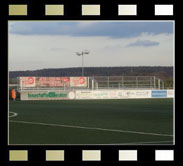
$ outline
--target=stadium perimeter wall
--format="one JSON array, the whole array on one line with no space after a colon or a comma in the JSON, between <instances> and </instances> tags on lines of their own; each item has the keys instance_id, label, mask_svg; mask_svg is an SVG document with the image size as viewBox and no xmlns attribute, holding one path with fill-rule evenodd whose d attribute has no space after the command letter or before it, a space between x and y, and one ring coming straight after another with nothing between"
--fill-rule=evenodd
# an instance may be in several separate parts
<instances>
[{"instance_id":1,"label":"stadium perimeter wall","mask_svg":"<svg viewBox=\"0 0 183 166\"><path fill-rule=\"evenodd\" d=\"M76 90L72 91L56 90L51 90L47 91L43 90L38 90L40 91L22 91L20 94L20 100L74 100L93 99L131 99L150 98L173 98L174 96L174 90Z\"/></svg>"}]
</instances>

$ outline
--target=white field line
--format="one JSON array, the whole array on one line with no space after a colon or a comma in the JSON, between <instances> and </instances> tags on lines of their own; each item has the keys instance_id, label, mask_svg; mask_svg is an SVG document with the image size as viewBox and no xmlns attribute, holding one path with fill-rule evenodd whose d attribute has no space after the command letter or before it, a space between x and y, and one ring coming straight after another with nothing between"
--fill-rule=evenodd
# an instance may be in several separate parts
<instances>
[{"instance_id":1,"label":"white field line","mask_svg":"<svg viewBox=\"0 0 183 166\"><path fill-rule=\"evenodd\" d=\"M50 126L61 127L70 128L85 129L92 130L105 131L112 132L125 133L136 134L147 135L160 136L169 137L173 137L173 135L164 134L154 133L139 132L135 131L119 130L115 129L111 129L97 128L88 127L76 126L69 125L53 124L42 123L34 122L18 121L11 120L8 122L19 123L26 124L39 125Z\"/></svg>"},{"instance_id":2,"label":"white field line","mask_svg":"<svg viewBox=\"0 0 183 166\"><path fill-rule=\"evenodd\" d=\"M173 142L173 140L169 140L171 141L158 141L144 142L137 142L123 143L114 143L109 145L127 145L134 144L132 145L137 144L143 144L147 145L145 144L158 143L166 143Z\"/></svg>"},{"instance_id":3,"label":"white field line","mask_svg":"<svg viewBox=\"0 0 183 166\"><path fill-rule=\"evenodd\" d=\"M18 116L18 113L12 112L10 112L8 113L13 115L9 115L9 119L10 118Z\"/></svg>"}]
</instances>

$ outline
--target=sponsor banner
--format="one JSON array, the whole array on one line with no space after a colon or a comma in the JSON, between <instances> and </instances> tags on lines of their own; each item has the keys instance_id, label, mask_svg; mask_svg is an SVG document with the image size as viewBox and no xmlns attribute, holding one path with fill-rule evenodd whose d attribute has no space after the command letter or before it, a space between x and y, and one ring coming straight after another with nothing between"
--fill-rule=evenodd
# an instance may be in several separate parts
<instances>
[{"instance_id":1,"label":"sponsor banner","mask_svg":"<svg viewBox=\"0 0 183 166\"><path fill-rule=\"evenodd\" d=\"M164 98L168 97L172 98L174 95L173 90L166 91L160 90L115 90L78 90L74 91L36 91L26 92L26 91L21 93L21 100L61 100L66 99L70 100L77 99L127 99L146 98Z\"/></svg>"},{"instance_id":2,"label":"sponsor banner","mask_svg":"<svg viewBox=\"0 0 183 166\"><path fill-rule=\"evenodd\" d=\"M31 91L33 92L22 92L21 95L21 100L60 100L72 98L74 99L76 97L71 94L70 95L69 97L69 93L70 93L72 92L58 91L47 91L49 92L43 91L35 92Z\"/></svg>"},{"instance_id":3,"label":"sponsor banner","mask_svg":"<svg viewBox=\"0 0 183 166\"><path fill-rule=\"evenodd\" d=\"M174 90L167 90L167 97L170 98L174 98Z\"/></svg>"},{"instance_id":4,"label":"sponsor banner","mask_svg":"<svg viewBox=\"0 0 183 166\"><path fill-rule=\"evenodd\" d=\"M93 99L108 99L109 97L109 92L104 90L105 91L93 91Z\"/></svg>"},{"instance_id":5,"label":"sponsor banner","mask_svg":"<svg viewBox=\"0 0 183 166\"><path fill-rule=\"evenodd\" d=\"M23 87L21 88L26 87L36 87L36 82L35 77L20 77L20 87Z\"/></svg>"},{"instance_id":6,"label":"sponsor banner","mask_svg":"<svg viewBox=\"0 0 183 166\"><path fill-rule=\"evenodd\" d=\"M133 98L135 96L135 92L131 90L123 90L118 93L121 98Z\"/></svg>"},{"instance_id":7,"label":"sponsor banner","mask_svg":"<svg viewBox=\"0 0 183 166\"><path fill-rule=\"evenodd\" d=\"M87 77L20 77L20 87L23 88L32 88L30 87L39 88L39 87L42 88L47 87L47 88L51 87L49 88L70 87L87 87Z\"/></svg>"},{"instance_id":8,"label":"sponsor banner","mask_svg":"<svg viewBox=\"0 0 183 166\"><path fill-rule=\"evenodd\" d=\"M109 93L111 92L107 91L93 91L93 98L96 99L109 99Z\"/></svg>"},{"instance_id":9,"label":"sponsor banner","mask_svg":"<svg viewBox=\"0 0 183 166\"><path fill-rule=\"evenodd\" d=\"M87 77L70 77L70 86L73 87L86 87L87 85Z\"/></svg>"},{"instance_id":10,"label":"sponsor banner","mask_svg":"<svg viewBox=\"0 0 183 166\"><path fill-rule=\"evenodd\" d=\"M110 91L110 90L108 91L104 90L104 91L95 90L93 91L76 91L76 99L115 99L119 98L118 93L117 91Z\"/></svg>"},{"instance_id":11,"label":"sponsor banner","mask_svg":"<svg viewBox=\"0 0 183 166\"><path fill-rule=\"evenodd\" d=\"M167 91L165 90L152 90L152 98L166 98L167 96Z\"/></svg>"},{"instance_id":12,"label":"sponsor banner","mask_svg":"<svg viewBox=\"0 0 183 166\"><path fill-rule=\"evenodd\" d=\"M141 97L148 97L146 96L151 97L151 90L137 90L136 92L136 96Z\"/></svg>"},{"instance_id":13,"label":"sponsor banner","mask_svg":"<svg viewBox=\"0 0 183 166\"><path fill-rule=\"evenodd\" d=\"M151 90L95 90L93 91L76 91L76 99L118 99L135 98L151 98Z\"/></svg>"},{"instance_id":14,"label":"sponsor banner","mask_svg":"<svg viewBox=\"0 0 183 166\"><path fill-rule=\"evenodd\" d=\"M122 98L151 98L151 90L122 90L118 92L118 95Z\"/></svg>"},{"instance_id":15,"label":"sponsor banner","mask_svg":"<svg viewBox=\"0 0 183 166\"><path fill-rule=\"evenodd\" d=\"M36 87L69 87L70 83L70 78L68 77L36 77Z\"/></svg>"},{"instance_id":16,"label":"sponsor banner","mask_svg":"<svg viewBox=\"0 0 183 166\"><path fill-rule=\"evenodd\" d=\"M91 91L76 91L76 97L75 95L76 99L93 99L93 92Z\"/></svg>"}]
</instances>

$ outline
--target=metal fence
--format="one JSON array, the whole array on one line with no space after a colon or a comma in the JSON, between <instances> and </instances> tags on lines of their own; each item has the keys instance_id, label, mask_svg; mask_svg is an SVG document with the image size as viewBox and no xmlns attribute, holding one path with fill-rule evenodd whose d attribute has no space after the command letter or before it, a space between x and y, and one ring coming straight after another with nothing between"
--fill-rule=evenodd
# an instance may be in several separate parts
<instances>
[{"instance_id":1,"label":"metal fence","mask_svg":"<svg viewBox=\"0 0 183 166\"><path fill-rule=\"evenodd\" d=\"M99 89L164 89L164 85L163 81L154 76L95 76L91 77L85 77L87 81L87 83L85 87L75 87L69 86L67 83L67 86L59 87L27 87L22 88L19 83L17 88L19 92L20 91L39 90L67 90L90 89L94 89L92 90Z\"/></svg>"},{"instance_id":2,"label":"metal fence","mask_svg":"<svg viewBox=\"0 0 183 166\"><path fill-rule=\"evenodd\" d=\"M158 89L162 89L163 85L163 82L159 79L158 79L154 76L106 76L96 76L90 78L94 80L94 88L97 89Z\"/></svg>"}]
</instances>

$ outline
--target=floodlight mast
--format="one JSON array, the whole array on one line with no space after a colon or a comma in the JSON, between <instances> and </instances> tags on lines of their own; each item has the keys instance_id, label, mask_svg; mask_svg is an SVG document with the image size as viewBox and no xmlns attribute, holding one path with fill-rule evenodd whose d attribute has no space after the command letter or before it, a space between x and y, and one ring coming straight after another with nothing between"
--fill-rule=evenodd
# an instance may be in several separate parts
<instances>
[{"instance_id":1,"label":"floodlight mast","mask_svg":"<svg viewBox=\"0 0 183 166\"><path fill-rule=\"evenodd\" d=\"M89 52L90 51L86 50L81 52L77 52L75 53L79 56L82 56L82 76L84 76L84 54L89 54Z\"/></svg>"}]
</instances>

